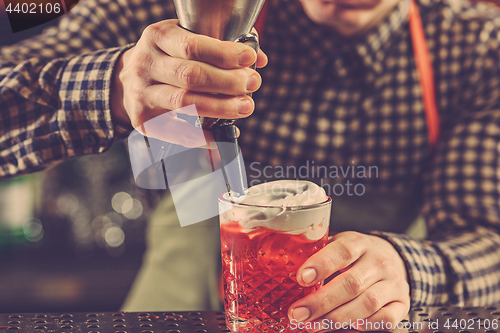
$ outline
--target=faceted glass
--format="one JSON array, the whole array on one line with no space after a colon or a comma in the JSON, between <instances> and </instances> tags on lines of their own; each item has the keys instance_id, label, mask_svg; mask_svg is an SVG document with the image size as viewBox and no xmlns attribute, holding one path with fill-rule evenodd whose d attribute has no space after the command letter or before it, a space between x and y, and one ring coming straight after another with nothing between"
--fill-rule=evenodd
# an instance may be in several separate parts
<instances>
[{"instance_id":1,"label":"faceted glass","mask_svg":"<svg viewBox=\"0 0 500 333\"><path fill-rule=\"evenodd\" d=\"M307 288L302 287L297 283L296 274L299 267L311 256L327 244L331 200L329 197L326 202L308 206L285 208L280 214L280 218L288 219L296 218L307 219L308 217L321 218L315 225L317 227L315 240L308 238L306 233L296 230L279 231L264 227L244 228L238 223L230 219L231 214L222 213L220 217L221 227L221 242L226 318L228 328L233 332L292 332L287 314L290 305L321 287L323 282ZM220 206L226 205L221 211L228 211L227 205L238 205L239 210L246 207L254 212L256 205L245 205L231 202L222 196L218 199ZM321 232L318 238L317 230Z\"/></svg>"}]
</instances>

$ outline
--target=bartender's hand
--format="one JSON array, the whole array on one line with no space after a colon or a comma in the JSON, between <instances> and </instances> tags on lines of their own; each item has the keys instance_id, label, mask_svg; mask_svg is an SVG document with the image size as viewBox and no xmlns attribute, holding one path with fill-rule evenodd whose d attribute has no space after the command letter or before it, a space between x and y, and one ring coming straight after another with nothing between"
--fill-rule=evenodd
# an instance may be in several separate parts
<instances>
[{"instance_id":1,"label":"bartender's hand","mask_svg":"<svg viewBox=\"0 0 500 333\"><path fill-rule=\"evenodd\" d=\"M260 50L258 56L251 47L243 44L219 40L189 32L178 25L178 20L166 20L148 26L135 46L124 53L115 66L111 89L111 109L113 121L131 125L143 134L188 147L198 147L206 144L205 140L196 139L194 126L176 116L175 112L169 112L194 103L200 116L229 119L235 119L249 116L254 111L254 101L245 94L258 90L261 83L260 75L254 70L247 67L256 62L258 67L264 67L267 63L267 56ZM147 128L149 133L142 133L141 125L151 119L165 113L169 113L165 123L149 122ZM213 140L210 130L204 132L208 142Z\"/></svg>"},{"instance_id":2,"label":"bartender's hand","mask_svg":"<svg viewBox=\"0 0 500 333\"><path fill-rule=\"evenodd\" d=\"M407 279L407 273L404 262L392 244L380 237L353 232L343 232L334 236L332 241L324 248L308 259L299 269L297 273L297 280L303 286L310 286L330 276L336 272L340 273L327 284L292 305L288 313L290 320L294 319L298 322L321 322L325 319L341 323L358 322L384 323L383 329L387 328L387 322L391 322L393 329L409 312L410 304L409 285ZM367 330L371 328L362 325L355 328L359 330Z\"/></svg>"}]
</instances>

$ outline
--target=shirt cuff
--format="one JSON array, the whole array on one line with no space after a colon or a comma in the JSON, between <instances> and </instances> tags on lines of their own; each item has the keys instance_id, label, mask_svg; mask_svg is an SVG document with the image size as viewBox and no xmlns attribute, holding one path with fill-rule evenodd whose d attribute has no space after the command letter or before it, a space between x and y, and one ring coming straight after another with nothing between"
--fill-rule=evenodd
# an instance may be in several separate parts
<instances>
[{"instance_id":1,"label":"shirt cuff","mask_svg":"<svg viewBox=\"0 0 500 333\"><path fill-rule=\"evenodd\" d=\"M405 235L392 233L375 231L370 233L388 241L394 246L404 261L408 275L408 282L410 286L410 293L412 306L436 306L446 304L449 300L449 294L447 288L447 280L445 262L437 249L430 242L419 242Z\"/></svg>"},{"instance_id":2,"label":"shirt cuff","mask_svg":"<svg viewBox=\"0 0 500 333\"><path fill-rule=\"evenodd\" d=\"M123 52L134 45L130 44L126 46L102 50L71 58L63 70L60 83L59 96L61 104L57 116L60 133L66 149L66 158L87 154L100 153L108 149L115 139L125 138L133 129L124 125L113 125L110 107L110 92L112 73L115 64Z\"/></svg>"}]
</instances>

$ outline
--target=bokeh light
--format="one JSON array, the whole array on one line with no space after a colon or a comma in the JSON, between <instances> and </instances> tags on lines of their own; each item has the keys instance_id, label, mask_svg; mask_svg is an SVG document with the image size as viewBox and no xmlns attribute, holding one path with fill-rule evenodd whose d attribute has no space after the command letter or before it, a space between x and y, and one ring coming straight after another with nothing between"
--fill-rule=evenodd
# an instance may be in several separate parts
<instances>
[{"instance_id":1,"label":"bokeh light","mask_svg":"<svg viewBox=\"0 0 500 333\"><path fill-rule=\"evenodd\" d=\"M125 235L123 231L120 227L115 225L110 227L106 228L104 232L104 238L107 245L111 247L118 247L123 244L125 239Z\"/></svg>"},{"instance_id":2,"label":"bokeh light","mask_svg":"<svg viewBox=\"0 0 500 333\"><path fill-rule=\"evenodd\" d=\"M56 203L58 212L62 215L70 215L73 210L78 208L79 204L79 200L74 195L70 194L66 194L58 197Z\"/></svg>"},{"instance_id":3,"label":"bokeh light","mask_svg":"<svg viewBox=\"0 0 500 333\"><path fill-rule=\"evenodd\" d=\"M122 214L127 218L131 220L139 218L143 213L143 206L141 202L137 199L136 200L135 198L130 200L131 204L131 208L127 211Z\"/></svg>"},{"instance_id":4,"label":"bokeh light","mask_svg":"<svg viewBox=\"0 0 500 333\"><path fill-rule=\"evenodd\" d=\"M126 200L125 200L122 205L121 210L122 214L126 214L127 213L131 210L133 209L134 201L135 199L130 198Z\"/></svg>"},{"instance_id":5,"label":"bokeh light","mask_svg":"<svg viewBox=\"0 0 500 333\"><path fill-rule=\"evenodd\" d=\"M127 200L132 200L132 198L129 193L123 192L119 192L115 194L114 194L111 200L111 203L114 210L119 213L123 213L123 211L124 205ZM125 209L129 206L125 205Z\"/></svg>"},{"instance_id":6,"label":"bokeh light","mask_svg":"<svg viewBox=\"0 0 500 333\"><path fill-rule=\"evenodd\" d=\"M43 237L44 231L41 221L36 218L33 217L28 219L23 222L23 232L26 239L31 242L36 242L40 241Z\"/></svg>"}]
</instances>

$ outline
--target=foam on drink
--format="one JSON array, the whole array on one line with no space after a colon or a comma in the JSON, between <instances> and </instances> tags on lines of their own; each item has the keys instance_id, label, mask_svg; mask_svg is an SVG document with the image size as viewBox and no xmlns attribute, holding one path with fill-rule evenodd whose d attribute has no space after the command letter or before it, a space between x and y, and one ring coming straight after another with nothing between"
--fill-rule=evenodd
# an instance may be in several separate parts
<instances>
[{"instance_id":1,"label":"foam on drink","mask_svg":"<svg viewBox=\"0 0 500 333\"><path fill-rule=\"evenodd\" d=\"M263 227L274 230L277 230L294 234L302 234L310 240L316 240L322 238L327 230L329 221L325 221L323 212L319 210L317 211L309 211L305 213L289 214L284 214L285 210L296 209L298 210L304 207L326 202L328 198L323 188L314 183L308 181L292 180L278 180L280 181L267 182L254 186L247 190L244 197L239 200L240 206L234 206L229 211L220 213L225 215L225 219L238 222L245 233L245 229L251 230L257 227ZM229 194L225 194L225 199L230 201Z\"/></svg>"},{"instance_id":2,"label":"foam on drink","mask_svg":"<svg viewBox=\"0 0 500 333\"><path fill-rule=\"evenodd\" d=\"M293 180L282 181L261 184L250 188L243 198L238 198L238 202L232 201L233 197L227 194L219 198L220 210L222 258L226 317L227 327L234 333L244 332L249 333L265 332L298 333L290 328L287 312L290 305L321 287L322 281L308 287L302 287L297 283L296 276L297 270L309 257L317 252L327 244L331 199L327 197L323 189L313 183Z\"/></svg>"}]
</instances>

